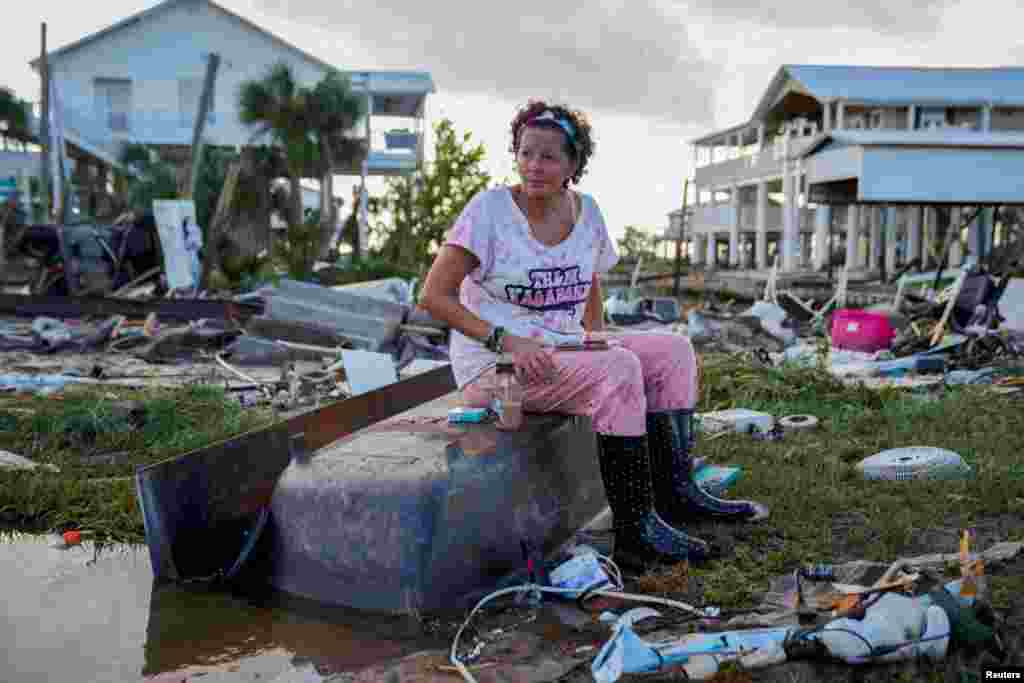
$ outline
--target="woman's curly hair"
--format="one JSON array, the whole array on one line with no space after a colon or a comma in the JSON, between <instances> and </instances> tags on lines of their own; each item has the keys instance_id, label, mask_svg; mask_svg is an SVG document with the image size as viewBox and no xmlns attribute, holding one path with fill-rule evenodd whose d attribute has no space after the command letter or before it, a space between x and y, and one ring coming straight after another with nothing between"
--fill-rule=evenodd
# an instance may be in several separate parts
<instances>
[{"instance_id":1,"label":"woman's curly hair","mask_svg":"<svg viewBox=\"0 0 1024 683\"><path fill-rule=\"evenodd\" d=\"M517 156L522 129L531 119L549 109L559 118L568 119L576 129L575 145L571 145L566 135L564 148L571 159L577 163L577 171L565 182L567 187L569 183L578 184L586 171L587 162L593 154L595 146L592 134L592 128L587 117L582 111L569 109L560 105L548 105L544 100L530 100L525 106L520 107L511 123L511 144L509 151ZM545 120L530 124L562 130L557 124L549 120Z\"/></svg>"}]
</instances>

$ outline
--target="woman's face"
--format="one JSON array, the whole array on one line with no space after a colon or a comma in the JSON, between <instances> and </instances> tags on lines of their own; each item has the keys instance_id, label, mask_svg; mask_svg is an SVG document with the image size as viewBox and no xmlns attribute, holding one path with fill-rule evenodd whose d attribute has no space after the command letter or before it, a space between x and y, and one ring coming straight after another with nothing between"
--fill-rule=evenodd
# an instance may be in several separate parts
<instances>
[{"instance_id":1,"label":"woman's face","mask_svg":"<svg viewBox=\"0 0 1024 683\"><path fill-rule=\"evenodd\" d=\"M560 193L563 189L563 183L575 172L574 163L565 151L565 134L560 130L544 127L524 127L521 132L516 160L524 191L530 198L542 198Z\"/></svg>"}]
</instances>

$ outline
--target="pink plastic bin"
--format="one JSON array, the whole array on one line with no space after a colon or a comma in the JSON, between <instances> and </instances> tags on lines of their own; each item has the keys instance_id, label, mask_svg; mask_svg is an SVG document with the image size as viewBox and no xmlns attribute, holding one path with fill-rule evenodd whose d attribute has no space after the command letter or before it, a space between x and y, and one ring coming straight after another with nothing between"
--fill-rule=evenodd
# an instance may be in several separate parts
<instances>
[{"instance_id":1,"label":"pink plastic bin","mask_svg":"<svg viewBox=\"0 0 1024 683\"><path fill-rule=\"evenodd\" d=\"M837 348L871 353L889 348L896 333L889 319L885 314L857 309L840 309L833 315L831 332L833 348Z\"/></svg>"}]
</instances>

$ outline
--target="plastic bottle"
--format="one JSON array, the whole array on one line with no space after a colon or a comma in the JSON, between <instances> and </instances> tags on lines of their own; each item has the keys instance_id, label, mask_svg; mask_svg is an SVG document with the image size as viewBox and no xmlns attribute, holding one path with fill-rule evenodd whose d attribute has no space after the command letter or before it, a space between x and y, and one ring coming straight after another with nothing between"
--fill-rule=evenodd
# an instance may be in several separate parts
<instances>
[{"instance_id":1,"label":"plastic bottle","mask_svg":"<svg viewBox=\"0 0 1024 683\"><path fill-rule=\"evenodd\" d=\"M516 377L514 363L511 355L503 354L499 357L496 367L496 380L492 407L497 416L496 428L507 430L518 430L522 424L523 414L522 410L523 398L523 390Z\"/></svg>"},{"instance_id":2,"label":"plastic bottle","mask_svg":"<svg viewBox=\"0 0 1024 683\"><path fill-rule=\"evenodd\" d=\"M885 657L884 661L911 659L918 655L931 656L944 653L950 630L948 620L941 608L922 600L886 592L869 608L862 619L838 618L828 623L814 637L823 643L833 657L854 663Z\"/></svg>"},{"instance_id":3,"label":"plastic bottle","mask_svg":"<svg viewBox=\"0 0 1024 683\"><path fill-rule=\"evenodd\" d=\"M960 599L971 605L978 597L986 592L988 588L984 568L984 561L975 553L971 551L971 545L973 538L973 533L968 530L963 530L960 545L960 561L961 577L958 588Z\"/></svg>"}]
</instances>

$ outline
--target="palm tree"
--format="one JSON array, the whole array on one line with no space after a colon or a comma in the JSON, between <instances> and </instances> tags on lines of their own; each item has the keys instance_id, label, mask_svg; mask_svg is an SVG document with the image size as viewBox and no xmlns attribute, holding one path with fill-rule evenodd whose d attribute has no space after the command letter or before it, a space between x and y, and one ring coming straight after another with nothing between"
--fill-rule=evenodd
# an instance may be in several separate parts
<instances>
[{"instance_id":1,"label":"palm tree","mask_svg":"<svg viewBox=\"0 0 1024 683\"><path fill-rule=\"evenodd\" d=\"M300 223L303 219L300 180L303 171L308 165L314 132L308 116L310 91L297 83L290 67L284 62L273 65L264 79L244 82L238 90L239 119L244 124L258 126L252 138L269 133L275 142L283 148L291 189L291 222Z\"/></svg>"},{"instance_id":2,"label":"palm tree","mask_svg":"<svg viewBox=\"0 0 1024 683\"><path fill-rule=\"evenodd\" d=\"M323 181L321 187L321 227L320 256L325 257L336 221L333 187L333 174L337 165L348 166L354 161L362 158L366 152L363 140L348 135L366 113L365 100L363 96L353 92L348 78L336 70L331 70L310 92L307 115L316 136L318 164ZM353 247L357 251L359 246L354 243Z\"/></svg>"},{"instance_id":3,"label":"palm tree","mask_svg":"<svg viewBox=\"0 0 1024 683\"><path fill-rule=\"evenodd\" d=\"M3 137L5 142L9 138L24 142L30 140L29 123L29 106L27 102L16 97L13 91L5 87L0 87L0 137Z\"/></svg>"}]
</instances>

